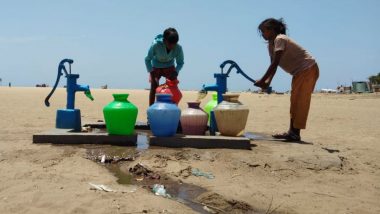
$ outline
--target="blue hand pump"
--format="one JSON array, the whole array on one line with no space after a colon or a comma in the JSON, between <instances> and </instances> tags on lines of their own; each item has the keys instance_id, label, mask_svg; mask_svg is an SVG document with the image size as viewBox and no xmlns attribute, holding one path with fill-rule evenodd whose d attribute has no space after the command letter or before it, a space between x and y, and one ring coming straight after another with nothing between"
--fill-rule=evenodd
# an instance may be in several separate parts
<instances>
[{"instance_id":1,"label":"blue hand pump","mask_svg":"<svg viewBox=\"0 0 380 214\"><path fill-rule=\"evenodd\" d=\"M58 109L56 117L56 128L67 129L72 129L76 131L81 131L81 118L80 109L75 109L75 93L78 91L84 91L85 95L91 100L94 100L91 94L90 89L88 85L81 85L77 84L77 79L79 78L79 74L71 74L71 65L74 61L71 59L63 59L59 64L58 69L58 73L57 78L52 90L46 98L45 100L45 104L48 108L50 105L49 100L55 91L58 85L60 78L64 73L67 80L66 88L67 94L67 102L66 109ZM69 71L68 73L64 63L68 63L69 67Z\"/></svg>"}]
</instances>

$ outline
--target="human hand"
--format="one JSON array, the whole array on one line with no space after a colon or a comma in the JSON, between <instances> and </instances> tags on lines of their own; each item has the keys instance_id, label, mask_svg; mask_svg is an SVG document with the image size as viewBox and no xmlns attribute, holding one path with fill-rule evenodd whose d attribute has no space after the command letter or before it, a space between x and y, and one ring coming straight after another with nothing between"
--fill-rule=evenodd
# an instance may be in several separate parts
<instances>
[{"instance_id":1,"label":"human hand","mask_svg":"<svg viewBox=\"0 0 380 214\"><path fill-rule=\"evenodd\" d=\"M170 75L170 79L173 80L177 79L178 73L175 71L173 71Z\"/></svg>"},{"instance_id":2,"label":"human hand","mask_svg":"<svg viewBox=\"0 0 380 214\"><path fill-rule=\"evenodd\" d=\"M270 83L265 81L261 79L255 81L257 82L253 84L257 87L259 87L264 90L268 88Z\"/></svg>"}]
</instances>

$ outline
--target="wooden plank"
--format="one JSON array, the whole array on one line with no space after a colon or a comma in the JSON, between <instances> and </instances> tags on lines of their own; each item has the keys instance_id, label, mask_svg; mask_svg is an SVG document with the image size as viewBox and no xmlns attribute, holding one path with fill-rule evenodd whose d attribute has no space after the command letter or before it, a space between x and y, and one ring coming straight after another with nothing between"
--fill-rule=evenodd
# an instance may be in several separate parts
<instances>
[{"instance_id":1,"label":"wooden plank","mask_svg":"<svg viewBox=\"0 0 380 214\"><path fill-rule=\"evenodd\" d=\"M105 132L73 132L72 130L62 129L54 129L49 131L33 135L33 143L41 143L64 144L104 144L124 146L137 146L137 134L132 135L128 136L124 135L109 135Z\"/></svg>"},{"instance_id":2,"label":"wooden plank","mask_svg":"<svg viewBox=\"0 0 380 214\"><path fill-rule=\"evenodd\" d=\"M195 148L205 149L216 148L241 149L246 149L250 150L251 148L250 139L243 137L238 137L216 136L208 136L186 135L176 135L172 137L162 137L150 136L150 146L158 146L176 148L188 147Z\"/></svg>"}]
</instances>

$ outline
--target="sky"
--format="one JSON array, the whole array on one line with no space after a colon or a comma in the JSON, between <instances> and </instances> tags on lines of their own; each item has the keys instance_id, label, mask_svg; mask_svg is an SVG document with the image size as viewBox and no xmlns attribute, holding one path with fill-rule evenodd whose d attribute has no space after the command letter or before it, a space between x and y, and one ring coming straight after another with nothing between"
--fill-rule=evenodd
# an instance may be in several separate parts
<instances>
[{"instance_id":1,"label":"sky","mask_svg":"<svg viewBox=\"0 0 380 214\"><path fill-rule=\"evenodd\" d=\"M53 85L57 75L57 66L61 59L68 58L73 59L72 72L81 74L78 82L96 88L106 84L111 88L130 89L149 88L148 75L143 61L155 36L161 33L168 27L174 27L178 30L185 57L185 64L179 75L180 89L197 90L204 84L214 83L213 73L220 72L219 64L228 59L236 61L244 72L254 79L259 79L265 72L270 62L266 43L257 32L257 26L265 19L271 17L284 19L288 26L288 35L312 54L316 59L320 68L320 76L316 88L334 88L338 85L350 85L352 81L366 80L370 75L379 73L380 49L379 34L380 0L268 0L264 1L248 0L160 0L131 1L127 0L37 0L29 1L14 0L10 1L0 0L0 77L4 86L11 82L13 86L32 86L43 83ZM228 88L232 91L251 89L256 90L252 83L233 72L228 79ZM290 90L291 76L279 69L272 83L273 89L280 91ZM65 85L66 78L61 78L60 86Z\"/></svg>"}]
</instances>

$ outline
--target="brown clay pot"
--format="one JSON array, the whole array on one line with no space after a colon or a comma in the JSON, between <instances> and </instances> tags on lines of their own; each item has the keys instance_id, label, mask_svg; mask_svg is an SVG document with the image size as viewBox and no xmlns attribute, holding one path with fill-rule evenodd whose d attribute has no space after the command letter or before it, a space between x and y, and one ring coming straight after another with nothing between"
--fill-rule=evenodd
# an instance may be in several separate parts
<instances>
[{"instance_id":1,"label":"brown clay pot","mask_svg":"<svg viewBox=\"0 0 380 214\"><path fill-rule=\"evenodd\" d=\"M249 112L249 109L246 107L238 100L239 94L227 94L223 96L223 101L214 108L214 112L217 125L219 131L221 135L230 136L239 136L243 134L246 125Z\"/></svg>"},{"instance_id":2,"label":"brown clay pot","mask_svg":"<svg viewBox=\"0 0 380 214\"><path fill-rule=\"evenodd\" d=\"M182 129L183 134L188 135L204 135L207 128L208 118L208 117L207 113L203 111L200 107L200 102L188 102L188 108L182 111L181 114L181 118L180 118Z\"/></svg>"}]
</instances>

